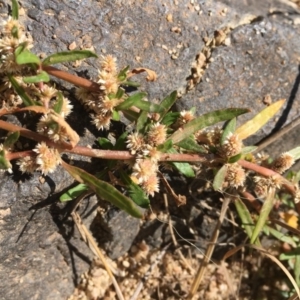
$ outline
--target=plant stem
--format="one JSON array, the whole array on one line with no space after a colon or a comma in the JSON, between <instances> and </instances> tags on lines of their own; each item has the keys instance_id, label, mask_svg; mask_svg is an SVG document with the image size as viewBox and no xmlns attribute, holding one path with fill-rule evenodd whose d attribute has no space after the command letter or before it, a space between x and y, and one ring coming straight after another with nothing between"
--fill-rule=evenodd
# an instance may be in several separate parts
<instances>
[{"instance_id":1,"label":"plant stem","mask_svg":"<svg viewBox=\"0 0 300 300\"><path fill-rule=\"evenodd\" d=\"M73 84L77 86L81 87L93 92L100 92L99 85L96 83L92 81L69 73L58 69L54 67L45 65L42 65L41 68L49 74L56 77Z\"/></svg>"}]
</instances>

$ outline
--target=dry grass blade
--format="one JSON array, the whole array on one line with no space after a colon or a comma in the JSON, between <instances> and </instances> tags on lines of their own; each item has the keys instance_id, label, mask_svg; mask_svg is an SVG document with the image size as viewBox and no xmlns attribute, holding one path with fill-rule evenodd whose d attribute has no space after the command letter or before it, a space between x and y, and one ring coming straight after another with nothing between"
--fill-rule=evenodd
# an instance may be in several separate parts
<instances>
[{"instance_id":1,"label":"dry grass blade","mask_svg":"<svg viewBox=\"0 0 300 300\"><path fill-rule=\"evenodd\" d=\"M226 211L227 211L230 200L230 199L226 197L223 202L223 203L219 219L212 236L209 246L208 246L204 255L204 258L198 270L187 299L191 300L196 293L203 277L208 263L210 260L214 250L217 239L218 238L221 225L225 217Z\"/></svg>"},{"instance_id":2,"label":"dry grass blade","mask_svg":"<svg viewBox=\"0 0 300 300\"><path fill-rule=\"evenodd\" d=\"M165 246L156 258L155 261L154 261L138 284L134 293L130 299L131 300L137 300L140 293L143 287L144 283L145 282L147 281L150 275L154 269L157 265L160 260L161 262L162 257L165 255L166 251L170 245L170 244L166 246Z\"/></svg>"},{"instance_id":3,"label":"dry grass blade","mask_svg":"<svg viewBox=\"0 0 300 300\"><path fill-rule=\"evenodd\" d=\"M71 214L74 221L83 239L89 247L94 254L98 257L99 257L105 268L112 281L116 291L119 300L124 300L124 296L123 296L119 286L109 266L106 261L105 257L104 256L98 247L94 239L85 226L82 222L80 217L77 213L73 211Z\"/></svg>"},{"instance_id":4,"label":"dry grass blade","mask_svg":"<svg viewBox=\"0 0 300 300\"><path fill-rule=\"evenodd\" d=\"M167 194L163 194L165 206L168 218L168 222L169 228L171 235L174 246L177 247L178 245L178 241L177 243L176 237L174 233L172 222L172 221L169 210ZM186 267L191 271L193 271L193 269L187 261L183 254L182 253L180 249L177 249L178 255L179 253L180 258Z\"/></svg>"},{"instance_id":5,"label":"dry grass blade","mask_svg":"<svg viewBox=\"0 0 300 300\"><path fill-rule=\"evenodd\" d=\"M223 258L224 260L231 256L238 251L244 247L249 247L257 250L268 257L279 266L289 279L295 290L297 295L299 298L300 300L300 291L298 286L296 282L291 274L283 264L274 256L267 252L269 251L266 250L259 246L250 244L244 244L246 245L241 245L229 251L225 254Z\"/></svg>"},{"instance_id":6,"label":"dry grass blade","mask_svg":"<svg viewBox=\"0 0 300 300\"><path fill-rule=\"evenodd\" d=\"M136 68L132 70L127 76L127 78L129 78L136 74L141 74L139 73L146 72L147 74L147 78L146 76L147 81L155 81L157 78L157 73L152 70L145 68Z\"/></svg>"},{"instance_id":7,"label":"dry grass blade","mask_svg":"<svg viewBox=\"0 0 300 300\"><path fill-rule=\"evenodd\" d=\"M186 203L186 196L182 195L177 195L172 188L161 172L158 172L158 174L160 177L164 186L169 194L173 197L177 205L178 206L185 205Z\"/></svg>"}]
</instances>

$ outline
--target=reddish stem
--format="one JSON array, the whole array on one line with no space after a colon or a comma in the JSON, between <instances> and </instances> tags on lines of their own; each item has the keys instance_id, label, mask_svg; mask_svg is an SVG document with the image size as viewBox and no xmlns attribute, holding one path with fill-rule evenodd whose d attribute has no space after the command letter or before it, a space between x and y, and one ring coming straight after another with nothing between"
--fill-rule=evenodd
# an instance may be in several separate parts
<instances>
[{"instance_id":1,"label":"reddish stem","mask_svg":"<svg viewBox=\"0 0 300 300\"><path fill-rule=\"evenodd\" d=\"M70 73L63 71L51 66L43 65L42 64L41 68L49 74L56 77L80 87L84 88L93 92L100 92L99 85L96 83L90 80L70 74Z\"/></svg>"},{"instance_id":2,"label":"reddish stem","mask_svg":"<svg viewBox=\"0 0 300 300\"><path fill-rule=\"evenodd\" d=\"M60 144L54 142L48 138L44 136L25 128L0 120L0 128L1 128L8 131L9 132L14 132L19 131L21 136L23 136L35 141L40 142L44 142L48 145L60 149L60 148L67 149L71 149L72 147L71 145L65 142L61 142Z\"/></svg>"},{"instance_id":3,"label":"reddish stem","mask_svg":"<svg viewBox=\"0 0 300 300\"><path fill-rule=\"evenodd\" d=\"M243 196L241 198L243 202L247 201L246 205L248 203L250 203L251 206L259 213L261 209L261 204L252 194L247 191L243 191L239 193Z\"/></svg>"},{"instance_id":4,"label":"reddish stem","mask_svg":"<svg viewBox=\"0 0 300 300\"><path fill-rule=\"evenodd\" d=\"M6 159L10 161L13 160L21 158L28 156L33 156L37 154L35 152L31 150L26 150L28 151L25 151L9 153L6 154Z\"/></svg>"}]
</instances>

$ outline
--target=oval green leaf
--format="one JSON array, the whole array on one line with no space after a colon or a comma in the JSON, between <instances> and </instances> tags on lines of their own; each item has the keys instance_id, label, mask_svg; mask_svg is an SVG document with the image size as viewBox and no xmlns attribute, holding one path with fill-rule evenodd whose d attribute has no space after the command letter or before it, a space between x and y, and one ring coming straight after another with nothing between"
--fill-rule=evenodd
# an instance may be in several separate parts
<instances>
[{"instance_id":1,"label":"oval green leaf","mask_svg":"<svg viewBox=\"0 0 300 300\"><path fill-rule=\"evenodd\" d=\"M268 192L267 197L262 207L256 224L251 237L250 243L253 244L255 243L260 233L265 225L271 210L273 207L275 200L275 189L273 189L273 191Z\"/></svg>"},{"instance_id":2,"label":"oval green leaf","mask_svg":"<svg viewBox=\"0 0 300 300\"><path fill-rule=\"evenodd\" d=\"M9 75L7 75L12 85L16 92L21 98L22 99L25 106L34 106L35 104L35 102L27 95L25 91L18 83L14 77L8 74Z\"/></svg>"},{"instance_id":3,"label":"oval green leaf","mask_svg":"<svg viewBox=\"0 0 300 300\"><path fill-rule=\"evenodd\" d=\"M245 123L241 126L235 131L235 135L236 133L242 141L243 140L257 132L262 127L279 111L283 105L285 101L285 99L281 99L267 107L260 112L253 118Z\"/></svg>"},{"instance_id":4,"label":"oval green leaf","mask_svg":"<svg viewBox=\"0 0 300 300\"><path fill-rule=\"evenodd\" d=\"M126 100L114 108L117 110L124 110L128 109L133 106L135 106L135 103L138 101L143 99L143 98L148 94L143 92L140 92L136 93L127 98Z\"/></svg>"},{"instance_id":5,"label":"oval green leaf","mask_svg":"<svg viewBox=\"0 0 300 300\"><path fill-rule=\"evenodd\" d=\"M33 76L23 77L23 81L28 84L31 83L48 82L50 81L50 77L49 77L48 73L44 72L46 71L42 71L37 75Z\"/></svg>"},{"instance_id":6,"label":"oval green leaf","mask_svg":"<svg viewBox=\"0 0 300 300\"><path fill-rule=\"evenodd\" d=\"M162 110L162 112L160 114L161 120L164 117L171 108L176 101L177 97L177 91L173 91L172 93L162 100L160 104L159 104Z\"/></svg>"},{"instance_id":7,"label":"oval green leaf","mask_svg":"<svg viewBox=\"0 0 300 300\"><path fill-rule=\"evenodd\" d=\"M44 59L42 63L45 65L51 65L61 63L70 62L78 60L80 60L88 58L93 57L97 58L97 56L94 52L87 50L75 50L71 51L65 51L56 53L49 56Z\"/></svg>"},{"instance_id":8,"label":"oval green leaf","mask_svg":"<svg viewBox=\"0 0 300 300\"><path fill-rule=\"evenodd\" d=\"M61 202L65 202L70 201L76 198L86 191L88 190L88 189L87 185L83 184L78 184L78 185L70 189L65 193L60 196L60 200Z\"/></svg>"},{"instance_id":9,"label":"oval green leaf","mask_svg":"<svg viewBox=\"0 0 300 300\"><path fill-rule=\"evenodd\" d=\"M223 184L227 173L227 166L225 165L223 165L218 171L214 178L213 182L213 186L214 190L218 191L222 191Z\"/></svg>"},{"instance_id":10,"label":"oval green leaf","mask_svg":"<svg viewBox=\"0 0 300 300\"><path fill-rule=\"evenodd\" d=\"M249 109L245 109L241 108L242 109L234 108L228 108L230 109L225 109L219 110L205 114L191 121L183 127L183 129L177 131L170 136L169 139L172 139L174 144L175 144L188 137L192 134L205 127L213 125L219 122L228 120L233 118L239 115L249 112Z\"/></svg>"},{"instance_id":11,"label":"oval green leaf","mask_svg":"<svg viewBox=\"0 0 300 300\"><path fill-rule=\"evenodd\" d=\"M6 149L8 149L12 147L17 141L19 139L20 133L21 132L17 131L15 132L14 132L8 135L5 140L3 144L3 147Z\"/></svg>"},{"instance_id":12,"label":"oval green leaf","mask_svg":"<svg viewBox=\"0 0 300 300\"><path fill-rule=\"evenodd\" d=\"M15 50L15 55L16 63L20 65L23 64L28 64L32 63L36 64L40 64L40 59L34 54L27 49L24 48L24 45L22 45ZM20 49L21 47L21 51Z\"/></svg>"},{"instance_id":13,"label":"oval green leaf","mask_svg":"<svg viewBox=\"0 0 300 300\"><path fill-rule=\"evenodd\" d=\"M62 165L69 173L72 176L78 181L85 184L92 190L101 198L113 204L121 209L125 211L132 216L140 219L143 215L142 211L140 210L132 200L124 195L119 191L115 187L108 183L99 179L83 170L77 167L68 164L62 161Z\"/></svg>"},{"instance_id":14,"label":"oval green leaf","mask_svg":"<svg viewBox=\"0 0 300 300\"><path fill-rule=\"evenodd\" d=\"M12 0L12 18L16 20L18 20L19 16L19 8L17 0Z\"/></svg>"},{"instance_id":15,"label":"oval green leaf","mask_svg":"<svg viewBox=\"0 0 300 300\"><path fill-rule=\"evenodd\" d=\"M222 146L227 139L227 137L228 137L235 131L236 127L236 118L234 118L232 119L225 124L225 127L223 131L220 143Z\"/></svg>"}]
</instances>

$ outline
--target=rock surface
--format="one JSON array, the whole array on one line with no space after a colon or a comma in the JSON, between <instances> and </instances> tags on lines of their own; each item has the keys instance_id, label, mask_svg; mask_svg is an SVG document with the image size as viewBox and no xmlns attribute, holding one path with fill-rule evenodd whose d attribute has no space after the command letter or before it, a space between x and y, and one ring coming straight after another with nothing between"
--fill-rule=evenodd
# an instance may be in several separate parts
<instances>
[{"instance_id":1,"label":"rock surface","mask_svg":"<svg viewBox=\"0 0 300 300\"><path fill-rule=\"evenodd\" d=\"M57 51L65 51L74 41L78 49L89 48L100 54L110 53L116 56L120 66L145 67L155 70L159 79L152 84L144 80L142 88L148 92L150 100L161 99L173 90L178 90L181 96L177 104L177 109L188 109L195 105L198 114L226 107L251 107L254 113L264 108L263 98L269 94L274 101L283 98L287 99L286 105L279 116L252 139L256 142L276 128L280 128L299 115L299 71L300 41L299 12L295 6L273 0L261 1L257 0L197 1L157 1L91 1L32 0L19 2L26 11L22 18L35 41L35 52L48 55ZM71 222L60 222L65 209L56 203L58 193L71 184L72 180L61 169L49 177L42 183L38 174L22 183L12 177L2 174L0 186L0 258L2 263L0 267L0 299L65 299L72 291L81 273L86 270L93 255L81 240ZM76 111L80 117L80 107L76 107L70 122L81 128L82 143L92 145L97 134L86 122L79 124ZM120 235L109 243L113 249L109 249L115 258L128 249L137 234L138 224L134 223L134 233L126 237L126 244ZM98 72L95 60L89 60L76 67L70 64L61 67L75 73L83 73L93 77ZM285 145L299 144L299 134L286 140ZM9 1L0 1L2 17L7 13ZM202 217L193 222L199 227L206 222ZM277 145L273 152L284 150L281 145ZM88 226L95 220L90 216L86 221ZM129 229L131 220L126 220ZM96 200L87 205L93 206Z\"/></svg>"}]
</instances>

